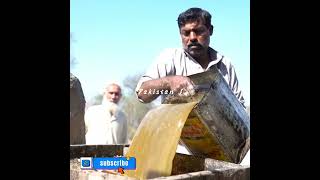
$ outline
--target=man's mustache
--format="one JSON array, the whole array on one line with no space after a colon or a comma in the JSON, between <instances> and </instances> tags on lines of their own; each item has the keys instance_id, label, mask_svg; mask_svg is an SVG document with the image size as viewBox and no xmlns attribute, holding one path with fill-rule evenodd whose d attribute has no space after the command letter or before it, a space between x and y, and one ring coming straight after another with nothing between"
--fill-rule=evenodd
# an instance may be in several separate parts
<instances>
[{"instance_id":1,"label":"man's mustache","mask_svg":"<svg viewBox=\"0 0 320 180\"><path fill-rule=\"evenodd\" d=\"M193 43L192 43L188 45L188 49L189 49L193 46L197 46L198 47L203 48L202 45L196 42L195 42Z\"/></svg>"}]
</instances>

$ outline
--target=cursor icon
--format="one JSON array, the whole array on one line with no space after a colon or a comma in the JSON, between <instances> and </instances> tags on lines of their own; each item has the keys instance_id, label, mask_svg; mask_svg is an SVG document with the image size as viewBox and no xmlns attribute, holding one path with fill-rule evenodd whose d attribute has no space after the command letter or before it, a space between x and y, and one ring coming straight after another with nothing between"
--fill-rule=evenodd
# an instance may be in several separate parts
<instances>
[{"instance_id":1,"label":"cursor icon","mask_svg":"<svg viewBox=\"0 0 320 180\"><path fill-rule=\"evenodd\" d=\"M119 167L118 170L119 173L124 174L124 169L121 167Z\"/></svg>"}]
</instances>

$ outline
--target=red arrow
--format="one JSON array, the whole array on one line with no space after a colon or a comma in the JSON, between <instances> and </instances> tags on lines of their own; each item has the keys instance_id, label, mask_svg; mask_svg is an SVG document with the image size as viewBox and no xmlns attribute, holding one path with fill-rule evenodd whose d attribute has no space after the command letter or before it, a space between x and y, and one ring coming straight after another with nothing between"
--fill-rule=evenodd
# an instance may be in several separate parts
<instances>
[{"instance_id":1,"label":"red arrow","mask_svg":"<svg viewBox=\"0 0 320 180\"><path fill-rule=\"evenodd\" d=\"M124 169L121 167L119 167L118 170L119 173L124 174L124 170L123 172Z\"/></svg>"}]
</instances>

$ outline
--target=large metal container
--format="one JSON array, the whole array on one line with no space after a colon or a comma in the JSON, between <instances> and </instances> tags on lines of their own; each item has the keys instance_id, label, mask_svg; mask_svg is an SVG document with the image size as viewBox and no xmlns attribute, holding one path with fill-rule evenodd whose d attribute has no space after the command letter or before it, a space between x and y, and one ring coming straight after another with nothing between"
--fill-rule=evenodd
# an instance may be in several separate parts
<instances>
[{"instance_id":1,"label":"large metal container","mask_svg":"<svg viewBox=\"0 0 320 180\"><path fill-rule=\"evenodd\" d=\"M180 142L185 145L188 150L194 155L204 157L236 163L240 163L249 149L250 147L250 121L245 109L233 93L225 80L219 72L217 67L203 73L196 74L189 76L197 88L195 96L187 97L176 96L175 94L167 96L162 103L172 104L177 103L185 103L195 101L199 101L193 109L189 115L181 134Z\"/></svg>"}]
</instances>

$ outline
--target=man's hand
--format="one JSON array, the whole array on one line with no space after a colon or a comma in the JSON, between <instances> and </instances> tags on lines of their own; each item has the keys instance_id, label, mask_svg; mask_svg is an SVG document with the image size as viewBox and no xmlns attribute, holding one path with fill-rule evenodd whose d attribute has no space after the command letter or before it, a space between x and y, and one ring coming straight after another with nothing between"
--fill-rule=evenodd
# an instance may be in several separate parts
<instances>
[{"instance_id":1,"label":"man's hand","mask_svg":"<svg viewBox=\"0 0 320 180\"><path fill-rule=\"evenodd\" d=\"M172 90L175 95L182 96L191 96L195 94L194 84L192 82L189 77L183 76L168 76L167 79L169 86L170 90Z\"/></svg>"},{"instance_id":2,"label":"man's hand","mask_svg":"<svg viewBox=\"0 0 320 180\"><path fill-rule=\"evenodd\" d=\"M174 95L181 96L191 96L195 94L194 84L192 82L189 77L184 76L180 76L176 75L178 76L169 76L157 79L146 81L141 85L139 92L137 92L138 98L144 102L144 103L148 103L157 98L160 94L150 93L142 93L144 90L153 92L160 91L164 91L168 90L169 91L173 91Z\"/></svg>"}]
</instances>

